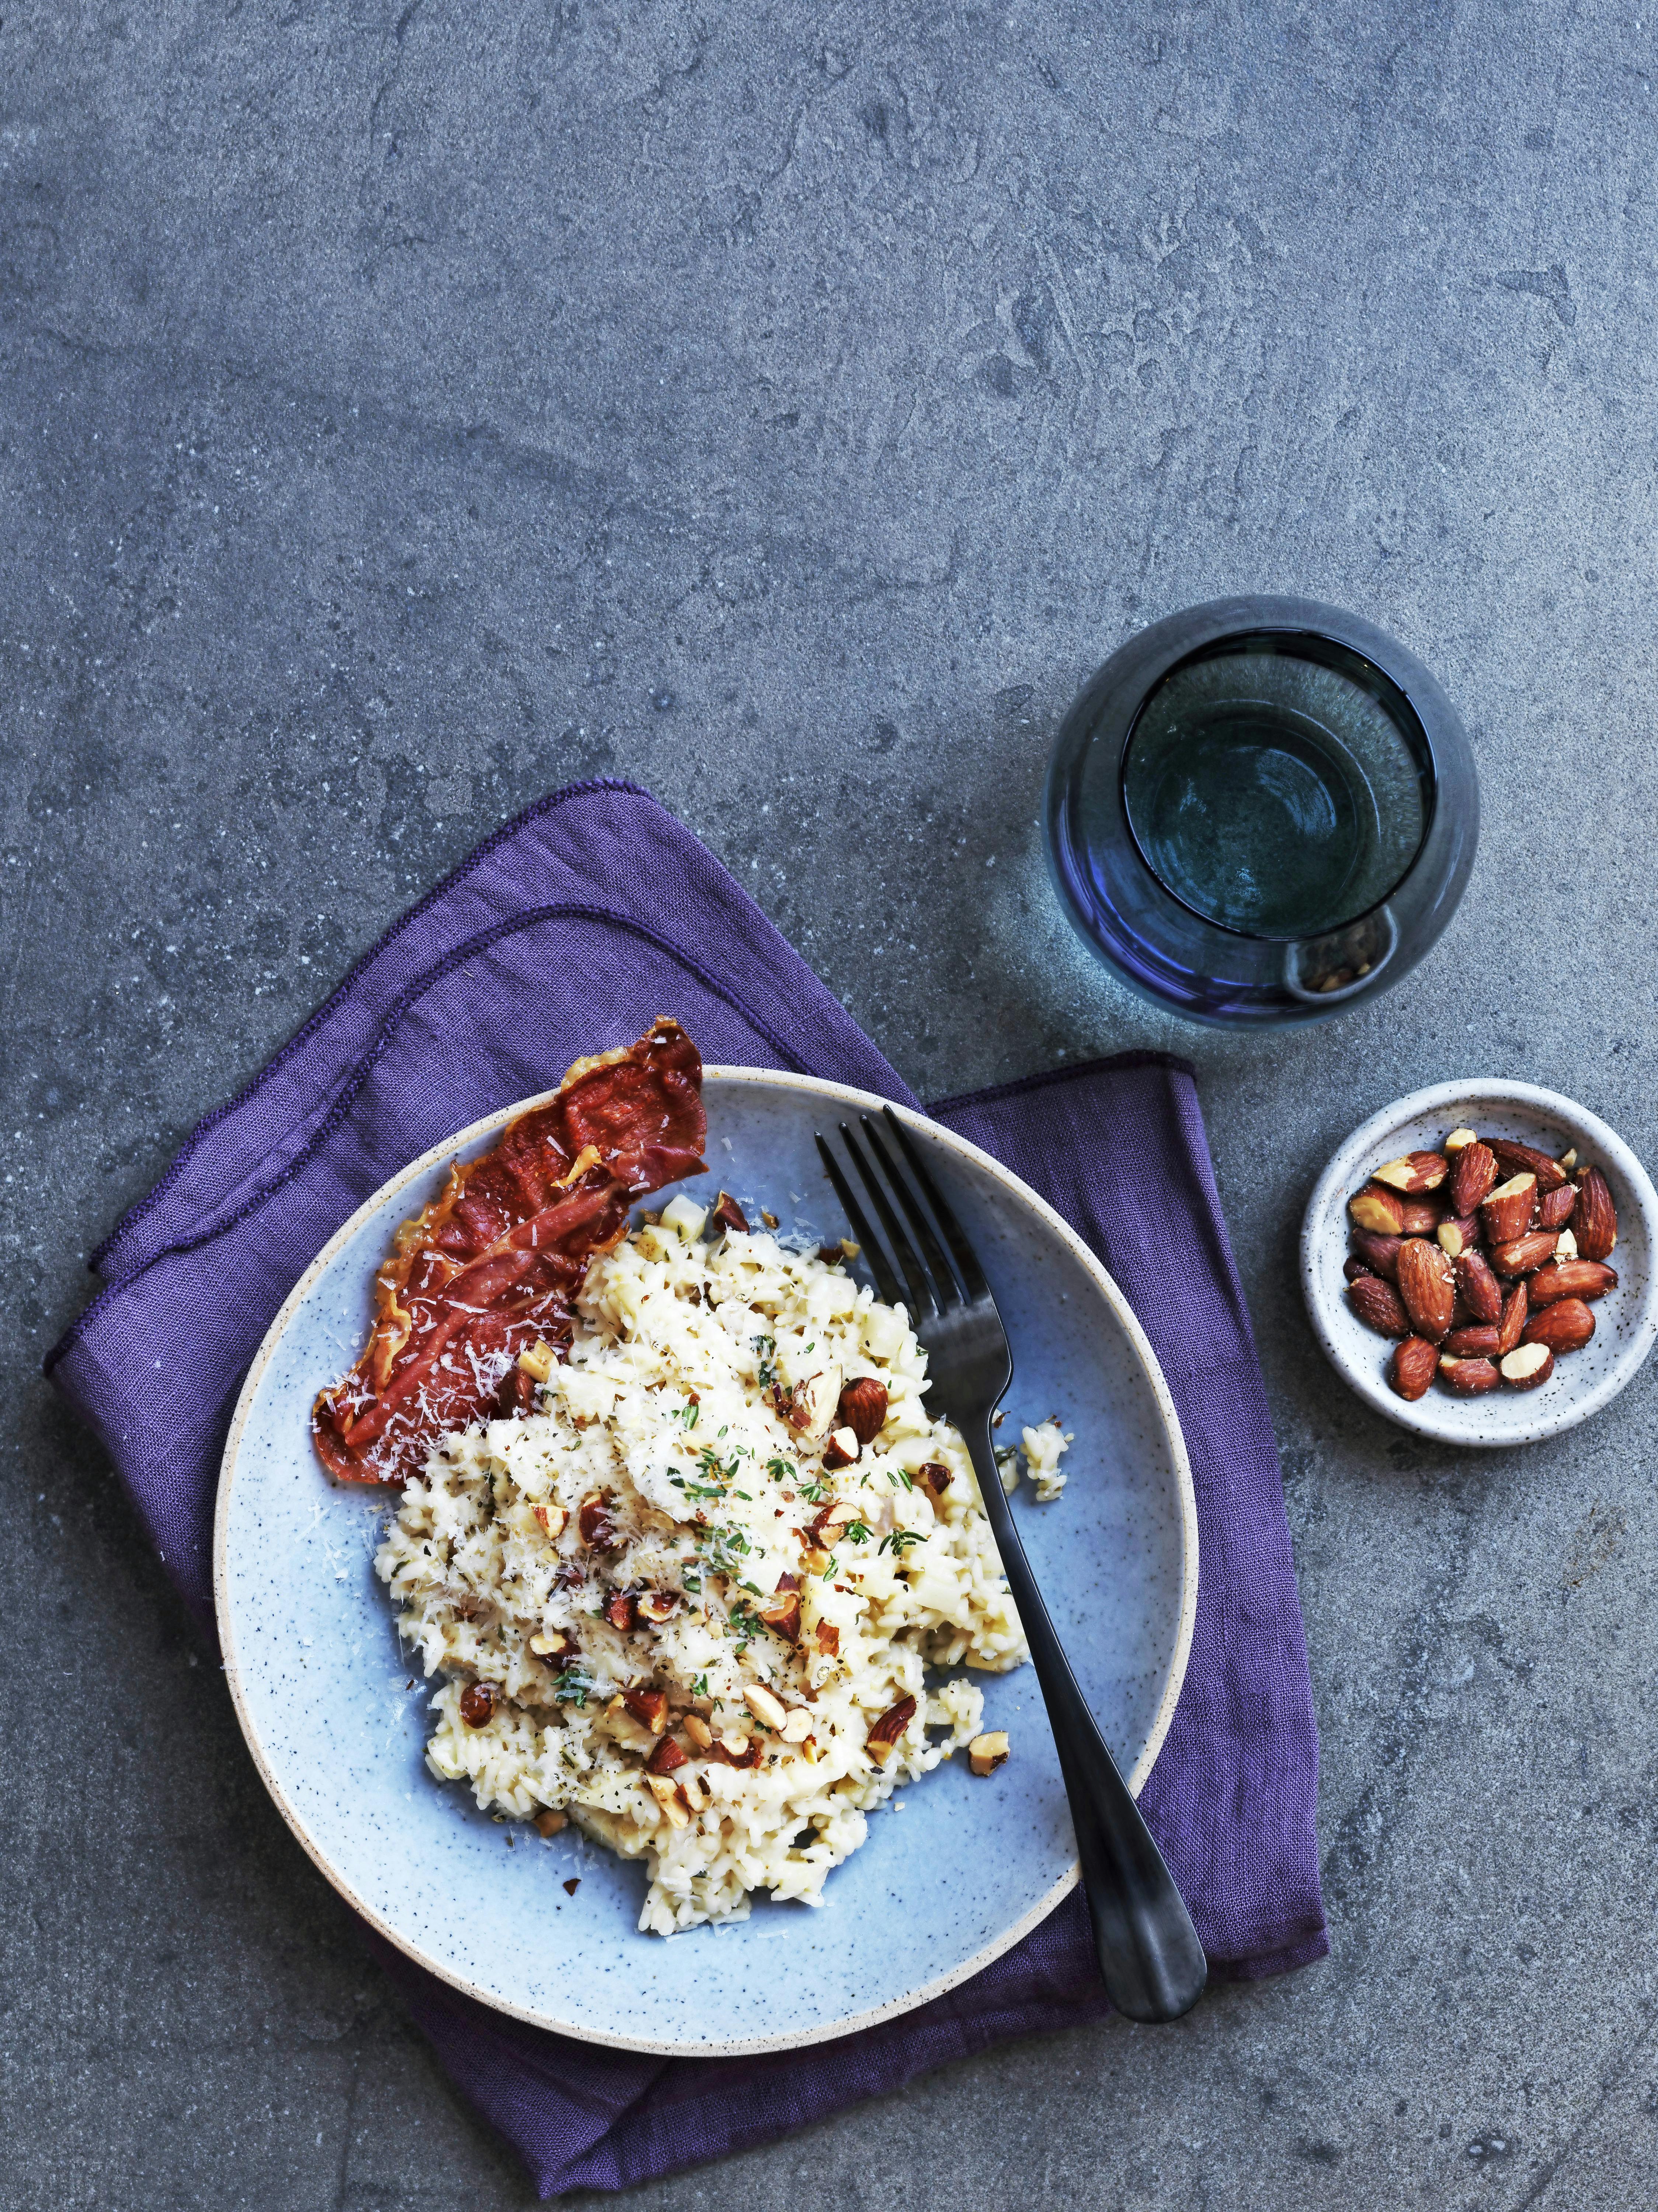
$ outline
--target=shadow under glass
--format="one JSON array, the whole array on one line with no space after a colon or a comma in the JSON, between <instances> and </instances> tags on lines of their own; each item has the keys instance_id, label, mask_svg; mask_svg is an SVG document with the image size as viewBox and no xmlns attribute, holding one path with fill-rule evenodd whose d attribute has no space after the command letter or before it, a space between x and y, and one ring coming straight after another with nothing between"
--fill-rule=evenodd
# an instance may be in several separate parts
<instances>
[{"instance_id":1,"label":"shadow under glass","mask_svg":"<svg viewBox=\"0 0 1658 2212\"><path fill-rule=\"evenodd\" d=\"M1156 685L1136 716L1122 758L1122 806L1144 861L1176 900L1205 920L1244 936L1281 942L1314 937L1356 921L1384 901L1412 868L1431 823L1434 783L1429 740L1404 693L1371 662L1333 641L1303 634L1263 631L1230 635L1182 659Z\"/></svg>"}]
</instances>

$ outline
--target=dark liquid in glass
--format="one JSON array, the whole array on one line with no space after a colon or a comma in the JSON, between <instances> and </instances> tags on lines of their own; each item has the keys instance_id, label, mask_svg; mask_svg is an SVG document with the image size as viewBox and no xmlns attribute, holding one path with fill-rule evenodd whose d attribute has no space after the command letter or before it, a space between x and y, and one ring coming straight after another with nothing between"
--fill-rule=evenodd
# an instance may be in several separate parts
<instances>
[{"instance_id":1,"label":"dark liquid in glass","mask_svg":"<svg viewBox=\"0 0 1658 2212\"><path fill-rule=\"evenodd\" d=\"M1199 657L1171 671L1141 708L1123 758L1122 799L1131 830L1147 865L1181 902L1208 921L1254 938L1285 941L1316 937L1353 921L1384 899L1412 864L1423 840L1427 815L1420 760L1399 725L1369 687L1330 664L1236 650Z\"/></svg>"}]
</instances>

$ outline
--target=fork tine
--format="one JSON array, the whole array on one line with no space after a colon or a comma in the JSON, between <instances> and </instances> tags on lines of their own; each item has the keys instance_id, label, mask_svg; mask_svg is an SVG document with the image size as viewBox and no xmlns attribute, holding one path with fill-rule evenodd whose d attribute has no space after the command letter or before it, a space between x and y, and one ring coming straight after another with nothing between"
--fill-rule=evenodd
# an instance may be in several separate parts
<instances>
[{"instance_id":1,"label":"fork tine","mask_svg":"<svg viewBox=\"0 0 1658 2212\"><path fill-rule=\"evenodd\" d=\"M890 1246L905 1277L911 1294L906 1302L912 1317L920 1318L933 1309L942 1311L932 1295L923 1267L876 1173L864 1157L853 1132L846 1123L840 1124L840 1133L850 1158L873 1202Z\"/></svg>"},{"instance_id":2,"label":"fork tine","mask_svg":"<svg viewBox=\"0 0 1658 2212\"><path fill-rule=\"evenodd\" d=\"M881 1301L889 1305L901 1302L900 1286L884 1249L875 1237L840 1167L822 1134L815 1133L815 1140L829 1176L855 1237L869 1263Z\"/></svg>"},{"instance_id":3,"label":"fork tine","mask_svg":"<svg viewBox=\"0 0 1658 2212\"><path fill-rule=\"evenodd\" d=\"M948 1260L925 1212L896 1166L873 1121L866 1115L861 1117L865 1139L882 1168L891 1190L919 1241L940 1310L961 1302L961 1295Z\"/></svg>"},{"instance_id":4,"label":"fork tine","mask_svg":"<svg viewBox=\"0 0 1658 2212\"><path fill-rule=\"evenodd\" d=\"M989 1287L974 1249L899 1118L890 1106L884 1108L884 1116L922 1193L944 1234L970 1298L987 1296Z\"/></svg>"}]
</instances>

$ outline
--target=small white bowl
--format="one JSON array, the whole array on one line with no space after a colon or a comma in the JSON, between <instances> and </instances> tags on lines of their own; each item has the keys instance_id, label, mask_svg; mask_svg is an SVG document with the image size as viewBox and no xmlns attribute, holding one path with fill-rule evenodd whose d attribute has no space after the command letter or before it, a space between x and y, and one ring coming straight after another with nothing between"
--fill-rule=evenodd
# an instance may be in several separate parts
<instances>
[{"instance_id":1,"label":"small white bowl","mask_svg":"<svg viewBox=\"0 0 1658 2212\"><path fill-rule=\"evenodd\" d=\"M1337 1371L1373 1409L1401 1426L1454 1445L1498 1448L1549 1438L1585 1420L1612 1400L1631 1381L1658 1337L1658 1286L1652 1260L1658 1233L1658 1193L1634 1153L1605 1122L1565 1097L1537 1086L1500 1079L1473 1078L1425 1088L1388 1106L1357 1130L1338 1151L1319 1179L1306 1211L1301 1241L1302 1286L1315 1332ZM1351 1250L1346 1203L1376 1166L1413 1150L1436 1149L1457 1126L1529 1144L1558 1157L1575 1145L1582 1164L1599 1164L1608 1176L1618 1212L1618 1243L1611 1261L1619 1277L1618 1287L1594 1304L1597 1333L1583 1349L1559 1358L1548 1382L1533 1391L1502 1389L1475 1399L1455 1399L1436 1384L1419 1401L1405 1401L1387 1383L1390 1343L1359 1322L1348 1301L1343 1267Z\"/></svg>"}]
</instances>

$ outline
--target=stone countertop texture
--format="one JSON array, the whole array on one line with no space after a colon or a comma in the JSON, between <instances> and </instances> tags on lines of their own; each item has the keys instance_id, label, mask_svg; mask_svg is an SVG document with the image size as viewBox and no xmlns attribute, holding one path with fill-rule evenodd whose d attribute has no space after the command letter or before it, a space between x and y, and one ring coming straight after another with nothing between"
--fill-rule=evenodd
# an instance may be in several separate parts
<instances>
[{"instance_id":1,"label":"stone countertop texture","mask_svg":"<svg viewBox=\"0 0 1658 2212\"><path fill-rule=\"evenodd\" d=\"M960 2065L786 2143L636 2191L641 2208L1646 2208L1658 2164L1658 2008L1649 1953L1658 1787L1650 1688L1658 1391L1650 1370L1591 1427L1509 1457L1430 1449L1369 1415L1326 1369L1298 1306L1294 1236L1309 1185L1342 1135L1397 1093L1455 1074L1517 1074L1572 1093L1658 1159L1653 1066L1655 52L1651 25L1625 8L1073 6L526 0L19 7L0 20L0 604L6 772L0 787L6 1640L0 1811L8 1896L0 2012L5 2211L483 2212L531 2201L517 2166L457 2102L254 1778L223 1690L100 1457L39 1379L38 1358L87 1295L82 1256L398 913L505 815L556 784L604 770L647 784L734 869L923 1096L1139 1044L1193 1055L1282 1443L1326 1759L1320 1820L1333 1954L1286 1981L1218 1990L1175 2029L1090 2028ZM1482 854L1461 912L1423 967L1370 1010L1309 1032L1245 1041L1183 1028L1127 996L1074 948L1046 887L1035 816L1046 747L1078 683L1133 628L1192 600L1254 588L1313 594L1378 619L1433 665L1467 720L1485 793Z\"/></svg>"}]
</instances>

